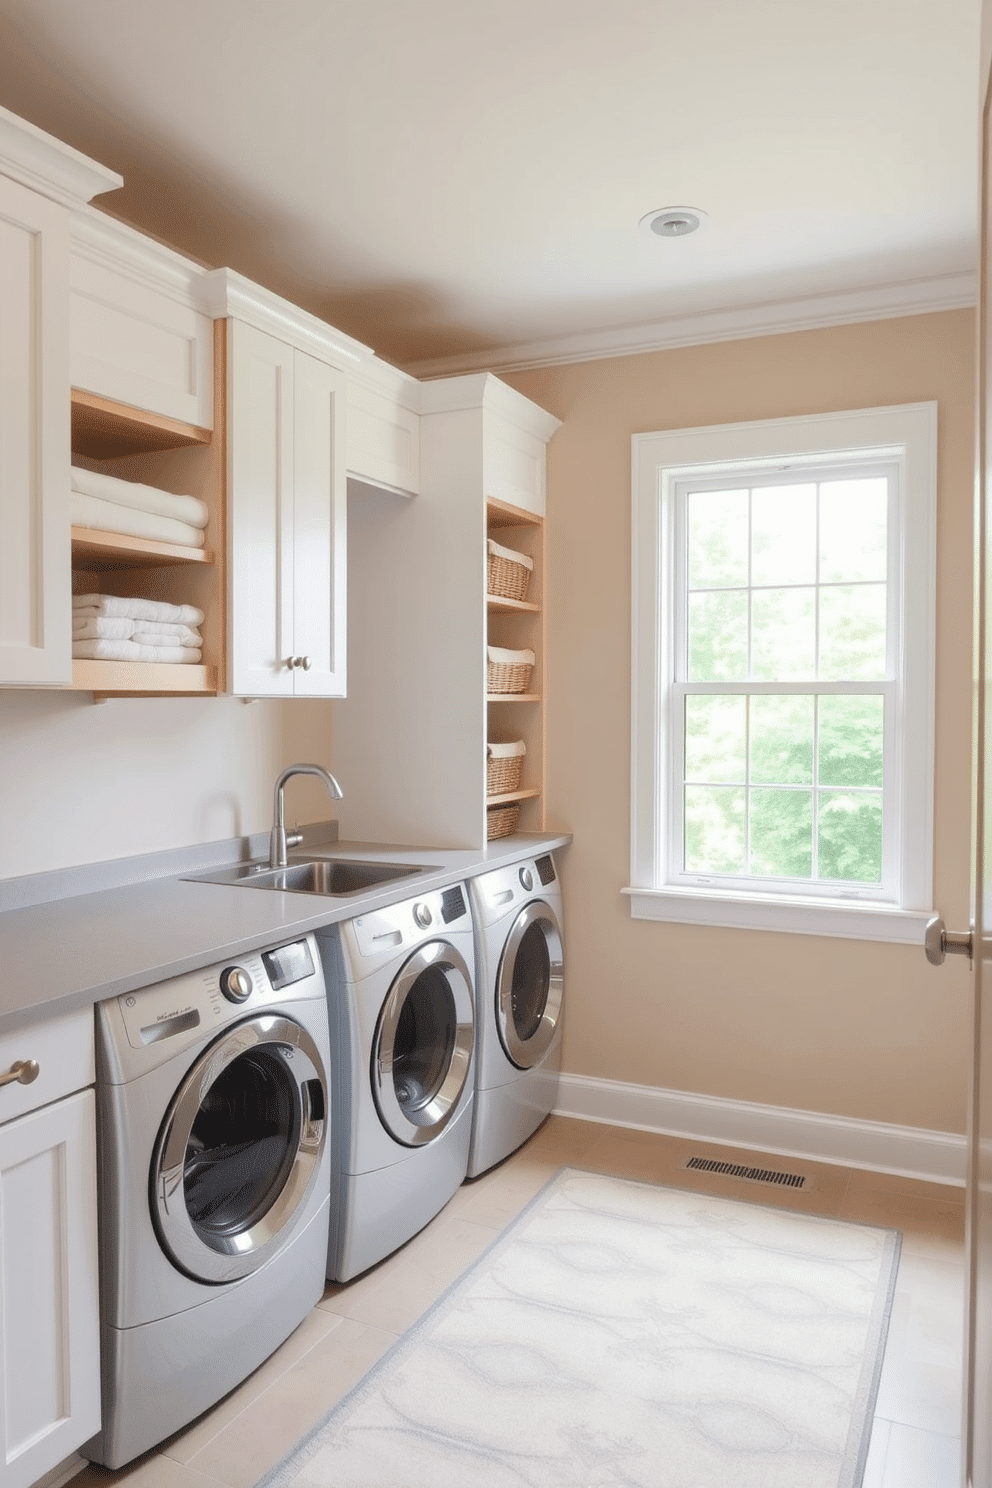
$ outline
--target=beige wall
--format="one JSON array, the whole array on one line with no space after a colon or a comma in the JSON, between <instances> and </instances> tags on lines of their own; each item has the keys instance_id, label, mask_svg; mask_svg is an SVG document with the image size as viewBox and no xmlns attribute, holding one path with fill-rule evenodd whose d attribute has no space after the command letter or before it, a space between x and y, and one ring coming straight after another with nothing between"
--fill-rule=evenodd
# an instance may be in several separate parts
<instances>
[{"instance_id":1,"label":"beige wall","mask_svg":"<svg viewBox=\"0 0 992 1488\"><path fill-rule=\"evenodd\" d=\"M633 921L620 891L629 881L630 626L630 435L638 432L928 400L939 404L935 900L949 925L967 924L970 689L973 315L955 312L711 345L513 374L507 380L565 421L549 450L549 805L553 817L575 833L564 867L569 965L565 1066L572 1073L940 1130L963 1131L965 1117L967 968L958 960L932 970L920 949L842 940Z\"/></svg>"}]
</instances>

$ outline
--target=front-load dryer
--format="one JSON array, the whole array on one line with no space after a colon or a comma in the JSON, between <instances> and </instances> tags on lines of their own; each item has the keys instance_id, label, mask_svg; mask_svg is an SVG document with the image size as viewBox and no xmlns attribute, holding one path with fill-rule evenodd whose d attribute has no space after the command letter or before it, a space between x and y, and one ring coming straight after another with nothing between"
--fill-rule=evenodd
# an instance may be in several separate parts
<instances>
[{"instance_id":1,"label":"front-load dryer","mask_svg":"<svg viewBox=\"0 0 992 1488\"><path fill-rule=\"evenodd\" d=\"M118 1468L197 1417L262 1363L304 1319L323 1293L328 1224L330 1069L325 985L315 943L306 937L117 997L97 1007L97 1101L100 1154L103 1429L83 1450L94 1461Z\"/></svg>"},{"instance_id":2,"label":"front-load dryer","mask_svg":"<svg viewBox=\"0 0 992 1488\"><path fill-rule=\"evenodd\" d=\"M478 1019L474 1113L468 1175L475 1178L511 1154L537 1129L556 1104L561 1057L564 969L561 892L552 854L544 854L533 860L515 863L477 876L469 882L477 935Z\"/></svg>"},{"instance_id":3,"label":"front-load dryer","mask_svg":"<svg viewBox=\"0 0 992 1488\"><path fill-rule=\"evenodd\" d=\"M380 909L317 933L327 985L333 1058L332 1089L331 1219L327 1276L342 1282L365 1270L404 1244L433 1218L458 1189L466 1175L472 1116L474 1041L474 953L472 919L464 886L460 884Z\"/></svg>"}]
</instances>

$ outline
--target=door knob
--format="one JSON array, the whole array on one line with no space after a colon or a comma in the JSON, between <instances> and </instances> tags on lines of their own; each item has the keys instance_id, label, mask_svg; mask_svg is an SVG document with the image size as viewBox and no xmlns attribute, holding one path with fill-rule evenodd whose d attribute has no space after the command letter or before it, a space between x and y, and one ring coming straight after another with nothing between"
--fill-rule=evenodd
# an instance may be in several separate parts
<instances>
[{"instance_id":1,"label":"door knob","mask_svg":"<svg viewBox=\"0 0 992 1488\"><path fill-rule=\"evenodd\" d=\"M946 954L954 954L972 956L973 944L972 930L965 932L947 932L942 916L936 915L926 923L924 947L927 959L932 965L939 966L944 962Z\"/></svg>"}]
</instances>

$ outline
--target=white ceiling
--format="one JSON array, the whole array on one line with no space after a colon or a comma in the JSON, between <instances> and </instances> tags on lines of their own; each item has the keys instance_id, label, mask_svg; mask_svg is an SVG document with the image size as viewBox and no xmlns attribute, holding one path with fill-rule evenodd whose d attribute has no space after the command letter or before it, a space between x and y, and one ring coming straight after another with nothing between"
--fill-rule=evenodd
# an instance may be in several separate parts
<instances>
[{"instance_id":1,"label":"white ceiling","mask_svg":"<svg viewBox=\"0 0 992 1488\"><path fill-rule=\"evenodd\" d=\"M208 264L235 267L365 341L388 359L422 370L505 364L635 342L659 322L731 324L730 311L788 320L792 301L830 306L965 302L975 254L979 0L375 0L0 0L0 103L125 175L125 187L99 204ZM637 230L641 215L668 204L700 206L710 222L693 237L663 241Z\"/></svg>"}]
</instances>

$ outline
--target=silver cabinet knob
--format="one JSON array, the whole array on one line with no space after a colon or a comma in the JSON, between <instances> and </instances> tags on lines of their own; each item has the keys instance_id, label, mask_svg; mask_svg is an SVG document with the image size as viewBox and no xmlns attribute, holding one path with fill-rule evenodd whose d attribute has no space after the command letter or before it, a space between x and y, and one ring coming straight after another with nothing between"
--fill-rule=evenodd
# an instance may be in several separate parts
<instances>
[{"instance_id":1,"label":"silver cabinet knob","mask_svg":"<svg viewBox=\"0 0 992 1488\"><path fill-rule=\"evenodd\" d=\"M37 1061L31 1059L14 1062L8 1071L0 1076L0 1086L15 1082L26 1085L34 1082L40 1073L40 1066Z\"/></svg>"},{"instance_id":2,"label":"silver cabinet knob","mask_svg":"<svg viewBox=\"0 0 992 1488\"><path fill-rule=\"evenodd\" d=\"M298 659L298 663L304 671L309 671L312 665L311 658L307 655L304 656Z\"/></svg>"},{"instance_id":3,"label":"silver cabinet knob","mask_svg":"<svg viewBox=\"0 0 992 1488\"><path fill-rule=\"evenodd\" d=\"M924 946L927 959L932 965L938 966L942 964L948 954L966 955L971 958L973 950L973 932L947 932L942 916L936 915L926 923Z\"/></svg>"},{"instance_id":4,"label":"silver cabinet knob","mask_svg":"<svg viewBox=\"0 0 992 1488\"><path fill-rule=\"evenodd\" d=\"M288 669L292 670L297 669L301 669L308 672L312 666L311 658L307 655L304 656L292 656L288 658L286 664Z\"/></svg>"}]
</instances>

